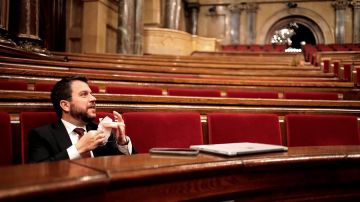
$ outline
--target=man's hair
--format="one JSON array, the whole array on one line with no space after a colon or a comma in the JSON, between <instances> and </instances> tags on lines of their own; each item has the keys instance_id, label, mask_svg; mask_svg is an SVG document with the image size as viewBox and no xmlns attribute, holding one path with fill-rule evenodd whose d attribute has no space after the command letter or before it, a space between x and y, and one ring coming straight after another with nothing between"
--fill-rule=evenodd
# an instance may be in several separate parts
<instances>
[{"instance_id":1,"label":"man's hair","mask_svg":"<svg viewBox=\"0 0 360 202\"><path fill-rule=\"evenodd\" d=\"M60 101L63 100L71 100L71 93L72 95L71 84L72 82L78 80L87 83L88 79L86 77L82 76L72 76L68 77L65 77L63 78L55 84L51 92L51 100L55 111L58 117L61 118L62 116L62 109L60 105Z\"/></svg>"}]
</instances>

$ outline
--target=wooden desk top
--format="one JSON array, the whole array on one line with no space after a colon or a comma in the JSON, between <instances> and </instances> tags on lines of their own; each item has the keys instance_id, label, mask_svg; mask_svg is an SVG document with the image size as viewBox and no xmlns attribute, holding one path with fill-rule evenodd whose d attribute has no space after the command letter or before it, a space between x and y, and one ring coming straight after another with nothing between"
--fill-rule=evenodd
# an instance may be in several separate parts
<instances>
[{"instance_id":1,"label":"wooden desk top","mask_svg":"<svg viewBox=\"0 0 360 202\"><path fill-rule=\"evenodd\" d=\"M360 146L300 147L291 147L288 152L280 152L232 157L226 157L201 153L194 157L140 154L129 156L113 156L66 161L4 167L0 167L0 200L27 200L31 199L44 200L50 197L58 201L65 200L88 200L111 201L117 200L128 201L170 201L193 200L203 201L240 199L244 201L281 200L351 200L360 199Z\"/></svg>"},{"instance_id":2,"label":"wooden desk top","mask_svg":"<svg viewBox=\"0 0 360 202\"><path fill-rule=\"evenodd\" d=\"M45 194L53 194L57 193L60 195L75 189L82 189L86 188L89 189L103 187L107 181L107 177L105 173L74 164L69 161L58 161L54 162L33 164L0 167L0 200L13 198L18 199L23 197L25 198L31 196L31 197L42 196Z\"/></svg>"},{"instance_id":3,"label":"wooden desk top","mask_svg":"<svg viewBox=\"0 0 360 202\"><path fill-rule=\"evenodd\" d=\"M110 201L120 198L125 201L157 201L161 200L166 201L196 200L205 201L217 199L225 200L238 199L253 201L254 199L267 200L301 199L306 200L313 198L318 198L322 200L332 194L341 199L348 197L353 198L359 198L359 184L353 184L360 182L360 171L359 167L360 159L360 146L338 146L334 147L307 147L289 148L289 152L272 153L241 156L233 158L203 154L195 157L163 156L158 155L140 154L132 156L103 157L99 158L78 160L74 163L105 171L112 177L106 195L106 200ZM268 195L270 190L275 195ZM355 186L355 193L351 185Z\"/></svg>"},{"instance_id":4,"label":"wooden desk top","mask_svg":"<svg viewBox=\"0 0 360 202\"><path fill-rule=\"evenodd\" d=\"M360 160L360 145L356 145L352 146L332 146L310 147L289 147L288 152L277 152L231 157L202 153L197 156L158 155L146 154L138 154L130 156L108 156L95 158L81 159L72 162L105 172L117 173L136 172L137 174L133 177L138 177L138 172L141 171L151 171L153 173L158 173L165 174L161 170L171 169L171 167L178 166L184 168L181 172L185 170L201 170L212 169L216 167L220 168L232 166L239 167L258 167L280 165L296 164L306 162L307 164L318 163L324 161L335 161ZM131 176L126 173L126 177Z\"/></svg>"}]
</instances>

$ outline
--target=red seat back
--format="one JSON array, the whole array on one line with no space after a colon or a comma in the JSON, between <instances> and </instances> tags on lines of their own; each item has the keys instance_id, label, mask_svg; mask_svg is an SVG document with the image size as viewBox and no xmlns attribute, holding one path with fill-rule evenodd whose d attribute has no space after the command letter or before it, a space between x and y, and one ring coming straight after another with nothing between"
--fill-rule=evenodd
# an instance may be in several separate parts
<instances>
[{"instance_id":1,"label":"red seat back","mask_svg":"<svg viewBox=\"0 0 360 202\"><path fill-rule=\"evenodd\" d=\"M190 145L203 144L202 135L202 131L200 117L199 113L175 112L130 112L123 114L126 126L126 133L131 139L136 149L140 153L147 153L152 147L169 147L188 148Z\"/></svg>"},{"instance_id":2,"label":"red seat back","mask_svg":"<svg viewBox=\"0 0 360 202\"><path fill-rule=\"evenodd\" d=\"M257 91L239 90L230 90L228 91L227 92L227 97L238 98L262 98L277 99L278 97L278 92L270 91Z\"/></svg>"},{"instance_id":3,"label":"red seat back","mask_svg":"<svg viewBox=\"0 0 360 202\"><path fill-rule=\"evenodd\" d=\"M34 90L37 91L49 91L49 92L53 89L54 83L42 83L38 82L40 83L35 83L34 86ZM99 87L94 85L89 85L89 86L92 91L92 93L99 93Z\"/></svg>"},{"instance_id":4,"label":"red seat back","mask_svg":"<svg viewBox=\"0 0 360 202\"><path fill-rule=\"evenodd\" d=\"M284 98L287 99L301 99L320 100L338 100L339 98L339 97L338 93L332 92L284 92Z\"/></svg>"},{"instance_id":5,"label":"red seat back","mask_svg":"<svg viewBox=\"0 0 360 202\"><path fill-rule=\"evenodd\" d=\"M27 83L24 81L14 81L4 80L0 80L0 89L3 90L27 90Z\"/></svg>"},{"instance_id":6,"label":"red seat back","mask_svg":"<svg viewBox=\"0 0 360 202\"><path fill-rule=\"evenodd\" d=\"M358 132L357 116L326 115L312 115L294 114L290 114L285 116L287 135L288 146L311 146L334 145L356 145L360 143Z\"/></svg>"},{"instance_id":7,"label":"red seat back","mask_svg":"<svg viewBox=\"0 0 360 202\"><path fill-rule=\"evenodd\" d=\"M28 135L30 130L38 127L56 122L57 118L57 117L55 112L21 112L20 115L21 136L21 153L22 163L26 163L28 158Z\"/></svg>"},{"instance_id":8,"label":"red seat back","mask_svg":"<svg viewBox=\"0 0 360 202\"><path fill-rule=\"evenodd\" d=\"M221 96L221 92L219 90L205 89L168 89L168 95L177 96L192 96L209 97L219 97Z\"/></svg>"},{"instance_id":9,"label":"red seat back","mask_svg":"<svg viewBox=\"0 0 360 202\"><path fill-rule=\"evenodd\" d=\"M162 89L158 88L143 87L139 87L121 86L110 86L106 87L106 93L115 94L134 94L151 95L162 95Z\"/></svg>"},{"instance_id":10,"label":"red seat back","mask_svg":"<svg viewBox=\"0 0 360 202\"><path fill-rule=\"evenodd\" d=\"M0 166L5 165L11 165L12 163L12 156L13 158L12 151L12 141L11 126L10 117L8 113L4 112L0 112L0 119L1 137L0 146L1 150L0 155Z\"/></svg>"},{"instance_id":11,"label":"red seat back","mask_svg":"<svg viewBox=\"0 0 360 202\"><path fill-rule=\"evenodd\" d=\"M208 121L208 127L209 143L212 144L228 143L241 142L251 142L273 144L282 145L281 135L278 116L273 114L249 114L227 113L210 113L207 115Z\"/></svg>"},{"instance_id":12,"label":"red seat back","mask_svg":"<svg viewBox=\"0 0 360 202\"><path fill-rule=\"evenodd\" d=\"M55 84L53 83L35 83L34 86L34 90L37 91L51 91L53 87Z\"/></svg>"}]
</instances>

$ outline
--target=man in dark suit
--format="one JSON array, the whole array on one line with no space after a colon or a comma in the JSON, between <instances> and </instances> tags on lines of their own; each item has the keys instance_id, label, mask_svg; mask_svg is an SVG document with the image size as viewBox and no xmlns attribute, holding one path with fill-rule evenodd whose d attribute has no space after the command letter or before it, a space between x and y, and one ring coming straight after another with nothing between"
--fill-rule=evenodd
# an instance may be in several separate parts
<instances>
[{"instance_id":1,"label":"man in dark suit","mask_svg":"<svg viewBox=\"0 0 360 202\"><path fill-rule=\"evenodd\" d=\"M96 99L93 95L85 77L76 76L74 77L66 77L56 83L51 92L51 99L59 120L55 123L37 128L33 129L29 132L29 162L35 162L82 158L122 154L129 155L134 152L130 138L125 135L125 125L121 115L114 111L115 123L102 124L102 128L111 128L112 132L110 136L107 140L104 131L97 129L99 125L92 123L96 116Z\"/></svg>"}]
</instances>

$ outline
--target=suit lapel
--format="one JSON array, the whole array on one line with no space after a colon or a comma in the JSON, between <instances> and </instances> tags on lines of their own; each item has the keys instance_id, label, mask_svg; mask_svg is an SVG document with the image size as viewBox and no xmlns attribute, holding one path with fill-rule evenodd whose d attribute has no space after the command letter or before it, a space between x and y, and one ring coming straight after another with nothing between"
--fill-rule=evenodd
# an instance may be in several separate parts
<instances>
[{"instance_id":1,"label":"suit lapel","mask_svg":"<svg viewBox=\"0 0 360 202\"><path fill-rule=\"evenodd\" d=\"M54 127L53 134L56 141L60 150L61 151L65 150L72 145L72 143L68 133L67 132L67 131L61 120L59 119L54 125Z\"/></svg>"}]
</instances>

